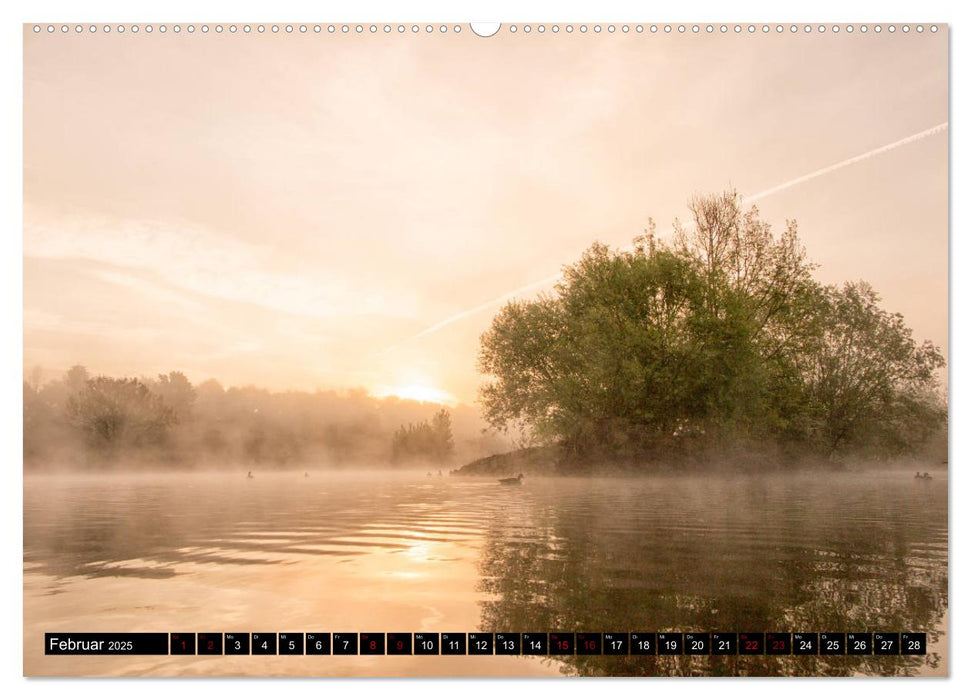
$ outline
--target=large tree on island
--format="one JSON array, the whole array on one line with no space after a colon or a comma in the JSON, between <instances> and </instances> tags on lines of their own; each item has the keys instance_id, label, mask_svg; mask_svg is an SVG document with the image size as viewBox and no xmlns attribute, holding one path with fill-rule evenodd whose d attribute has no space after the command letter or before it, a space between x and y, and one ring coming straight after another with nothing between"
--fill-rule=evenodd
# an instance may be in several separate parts
<instances>
[{"instance_id":1,"label":"large tree on island","mask_svg":"<svg viewBox=\"0 0 971 700\"><path fill-rule=\"evenodd\" d=\"M744 212L736 192L692 199L692 226L676 225L672 243L658 241L652 228L626 252L595 243L564 274L554 293L505 305L481 340L479 369L489 377L480 394L486 418L497 429L518 425L540 442L561 444L576 454L626 458L648 456L674 447L722 445L745 440L810 446L826 454L879 444L883 453L907 451L912 441L874 440L880 421L869 420L875 411L885 411L892 396L897 420L929 426L942 415L925 409L935 401L934 370L941 366L940 354L931 345L916 346L901 318L882 313L878 332L855 334L847 343L845 328L865 319L853 319L854 307L835 302L838 292L816 283L793 221L776 235L754 207ZM825 370L833 355L852 354L869 366L853 375ZM852 394L849 386L860 380L859 372L882 388ZM836 403L857 400L851 408L838 409Z\"/></svg>"}]
</instances>

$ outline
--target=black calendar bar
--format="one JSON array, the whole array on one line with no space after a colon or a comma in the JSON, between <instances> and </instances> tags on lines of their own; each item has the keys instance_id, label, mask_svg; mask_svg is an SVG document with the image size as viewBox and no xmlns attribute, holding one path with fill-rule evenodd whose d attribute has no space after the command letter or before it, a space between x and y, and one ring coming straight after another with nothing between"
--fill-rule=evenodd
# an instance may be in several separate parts
<instances>
[{"instance_id":1,"label":"black calendar bar","mask_svg":"<svg viewBox=\"0 0 971 700\"><path fill-rule=\"evenodd\" d=\"M169 633L45 633L45 655L167 655L169 651Z\"/></svg>"},{"instance_id":2,"label":"black calendar bar","mask_svg":"<svg viewBox=\"0 0 971 700\"><path fill-rule=\"evenodd\" d=\"M45 655L264 655L381 655L524 655L541 656L564 655L787 655L875 655L910 656L927 654L927 633L907 632L559 632L480 632L464 633L390 632L338 633L316 632L278 632L64 633L45 633Z\"/></svg>"}]
</instances>

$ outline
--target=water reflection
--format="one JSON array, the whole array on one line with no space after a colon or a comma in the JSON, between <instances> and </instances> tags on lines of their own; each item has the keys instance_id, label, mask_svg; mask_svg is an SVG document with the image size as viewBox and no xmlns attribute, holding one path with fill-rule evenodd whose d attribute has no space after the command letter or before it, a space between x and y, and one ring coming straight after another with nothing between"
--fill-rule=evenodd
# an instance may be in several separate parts
<instances>
[{"instance_id":1,"label":"water reflection","mask_svg":"<svg viewBox=\"0 0 971 700\"><path fill-rule=\"evenodd\" d=\"M642 480L619 485L605 481L572 483L553 494L537 489L518 506L498 514L487 534L480 565L482 589L491 599L483 603L482 624L484 629L542 631L926 631L931 652L927 657L871 657L576 656L565 659L564 672L582 675L914 675L939 669L947 591L946 484L929 489L899 477L839 476L833 484L806 477Z\"/></svg>"}]
</instances>

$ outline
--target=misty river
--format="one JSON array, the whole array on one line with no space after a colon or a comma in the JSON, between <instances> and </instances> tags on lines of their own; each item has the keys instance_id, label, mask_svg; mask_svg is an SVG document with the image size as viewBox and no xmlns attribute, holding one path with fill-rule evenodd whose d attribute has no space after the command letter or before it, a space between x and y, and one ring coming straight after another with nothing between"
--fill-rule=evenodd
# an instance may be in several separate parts
<instances>
[{"instance_id":1,"label":"misty river","mask_svg":"<svg viewBox=\"0 0 971 700\"><path fill-rule=\"evenodd\" d=\"M935 471L933 481L915 481L907 471L824 474L712 475L629 478L527 478L520 487L503 487L491 479L465 479L390 472L304 472L246 473L24 476L24 670L26 674L369 675L837 674L941 675L947 667L947 474ZM927 631L927 657L790 656L728 657L292 656L44 657L43 632L128 631L165 632L466 632L477 631Z\"/></svg>"}]
</instances>

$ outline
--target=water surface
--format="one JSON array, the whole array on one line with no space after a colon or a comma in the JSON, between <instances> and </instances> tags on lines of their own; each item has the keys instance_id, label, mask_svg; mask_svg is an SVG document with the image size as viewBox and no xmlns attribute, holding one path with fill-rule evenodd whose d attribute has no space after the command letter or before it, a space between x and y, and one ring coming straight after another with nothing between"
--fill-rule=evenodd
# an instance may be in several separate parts
<instances>
[{"instance_id":1,"label":"water surface","mask_svg":"<svg viewBox=\"0 0 971 700\"><path fill-rule=\"evenodd\" d=\"M99 476L26 476L24 491L25 674L376 675L828 674L935 675L946 674L947 566L947 482L942 472L932 482L915 482L907 473L619 478L528 478L521 487L502 487L494 482L398 473L302 472L258 475L250 481L239 473ZM927 657L576 657L558 661L529 657L44 657L44 631L201 631L228 632L347 631L462 632L497 631L927 631L930 651Z\"/></svg>"}]
</instances>

